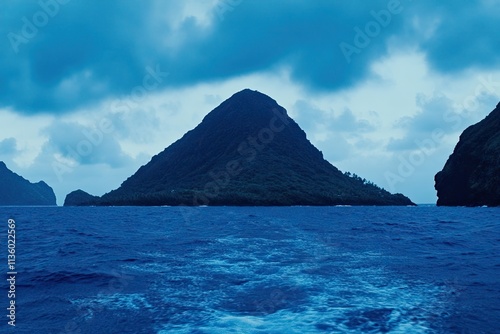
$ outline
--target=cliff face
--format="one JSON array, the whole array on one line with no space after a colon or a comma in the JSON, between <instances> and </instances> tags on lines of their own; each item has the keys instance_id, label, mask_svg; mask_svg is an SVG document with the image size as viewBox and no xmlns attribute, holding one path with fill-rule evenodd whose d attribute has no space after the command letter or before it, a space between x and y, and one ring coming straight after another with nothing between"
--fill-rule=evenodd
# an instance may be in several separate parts
<instances>
[{"instance_id":1,"label":"cliff face","mask_svg":"<svg viewBox=\"0 0 500 334\"><path fill-rule=\"evenodd\" d=\"M305 132L288 116L286 110L269 97L261 93L247 89L235 94L207 115L199 125L152 159L129 178L117 189L106 194L92 204L102 205L334 205L341 204L364 205L413 205L411 201L402 195L393 195L361 179L345 175L323 158L322 153L307 140Z\"/></svg>"},{"instance_id":2,"label":"cliff face","mask_svg":"<svg viewBox=\"0 0 500 334\"><path fill-rule=\"evenodd\" d=\"M31 183L27 180L17 174L10 171L4 163L0 161L0 205L56 205L56 198L52 188L48 186L45 182L41 181L37 183Z\"/></svg>"},{"instance_id":3,"label":"cliff face","mask_svg":"<svg viewBox=\"0 0 500 334\"><path fill-rule=\"evenodd\" d=\"M462 134L459 141L444 167L435 177L435 187L438 197L437 205L446 206L500 206L500 104L482 121L466 129Z\"/></svg>"}]
</instances>

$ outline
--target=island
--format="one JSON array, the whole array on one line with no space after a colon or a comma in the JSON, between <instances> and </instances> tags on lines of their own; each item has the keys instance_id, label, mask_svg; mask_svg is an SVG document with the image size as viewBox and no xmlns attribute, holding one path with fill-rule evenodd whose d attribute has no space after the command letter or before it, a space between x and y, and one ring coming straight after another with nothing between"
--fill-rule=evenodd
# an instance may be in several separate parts
<instances>
[{"instance_id":1,"label":"island","mask_svg":"<svg viewBox=\"0 0 500 334\"><path fill-rule=\"evenodd\" d=\"M4 162L0 160L0 205L5 206L33 206L37 205L50 206L56 206L56 197L52 188L43 181L32 183L21 176L9 170Z\"/></svg>"},{"instance_id":2,"label":"island","mask_svg":"<svg viewBox=\"0 0 500 334\"><path fill-rule=\"evenodd\" d=\"M342 172L323 158L322 152L312 145L301 128L274 99L257 91L246 89L233 95L204 117L201 123L167 148L152 158L150 162L139 168L137 172L122 183L120 187L98 198L83 193L73 194L64 204L71 205L150 205L154 206L173 205L201 206L205 205L252 206L337 205L415 205L410 199L401 194L393 194L358 176Z\"/></svg>"},{"instance_id":3,"label":"island","mask_svg":"<svg viewBox=\"0 0 500 334\"><path fill-rule=\"evenodd\" d=\"M493 111L484 119L478 123L467 128L461 135L458 143L442 170L435 175L435 187L438 197L437 206L500 206L500 102Z\"/></svg>"},{"instance_id":4,"label":"island","mask_svg":"<svg viewBox=\"0 0 500 334\"><path fill-rule=\"evenodd\" d=\"M100 197L91 195L84 191L80 189L78 189L68 194L66 197L63 205L66 206L79 206L92 205L92 203L94 203L100 199L98 198Z\"/></svg>"}]
</instances>

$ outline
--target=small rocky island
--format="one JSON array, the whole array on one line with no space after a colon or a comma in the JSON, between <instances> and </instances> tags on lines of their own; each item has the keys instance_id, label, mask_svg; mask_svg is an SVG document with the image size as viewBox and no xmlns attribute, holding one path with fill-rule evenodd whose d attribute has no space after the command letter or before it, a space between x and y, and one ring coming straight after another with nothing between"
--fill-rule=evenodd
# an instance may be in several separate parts
<instances>
[{"instance_id":1,"label":"small rocky island","mask_svg":"<svg viewBox=\"0 0 500 334\"><path fill-rule=\"evenodd\" d=\"M99 200L99 198L100 197L91 195L80 189L77 190L72 192L67 195L64 202L64 206L77 206L94 205L92 204Z\"/></svg>"},{"instance_id":2,"label":"small rocky island","mask_svg":"<svg viewBox=\"0 0 500 334\"><path fill-rule=\"evenodd\" d=\"M324 159L322 153L309 142L305 133L275 100L259 92L247 89L235 94L207 115L199 125L153 158L130 177L117 189L97 198L81 191L70 193L66 199L65 205L243 205L257 206L276 205L282 206L295 205L414 205L411 200L400 194L392 194L361 178L347 173L343 173Z\"/></svg>"},{"instance_id":3,"label":"small rocky island","mask_svg":"<svg viewBox=\"0 0 500 334\"><path fill-rule=\"evenodd\" d=\"M52 188L42 181L36 183L32 183L8 169L4 162L0 161L0 205L7 206L11 205L16 206L41 205L56 205L56 197Z\"/></svg>"},{"instance_id":4,"label":"small rocky island","mask_svg":"<svg viewBox=\"0 0 500 334\"><path fill-rule=\"evenodd\" d=\"M461 135L459 141L444 167L435 177L435 186L438 198L437 205L444 206L500 206L500 102L493 111L483 120L478 123L467 128Z\"/></svg>"}]
</instances>

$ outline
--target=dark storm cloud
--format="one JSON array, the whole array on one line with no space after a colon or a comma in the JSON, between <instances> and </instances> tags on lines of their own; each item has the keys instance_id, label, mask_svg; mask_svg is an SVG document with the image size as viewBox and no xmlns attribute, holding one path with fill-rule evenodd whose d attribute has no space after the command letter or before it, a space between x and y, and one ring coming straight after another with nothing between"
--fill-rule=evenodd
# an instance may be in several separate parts
<instances>
[{"instance_id":1,"label":"dark storm cloud","mask_svg":"<svg viewBox=\"0 0 500 334\"><path fill-rule=\"evenodd\" d=\"M187 39L181 50L182 59L174 59L174 63L179 64L175 77L181 82L189 82L200 80L220 79L270 69L282 65L288 66L291 70L292 78L310 88L326 90L346 87L365 75L371 59L385 52L386 48L385 40L403 24L401 13L387 18L390 23L380 29L375 36L366 41L367 45L357 45L355 39L357 25L363 29L367 23L375 20L371 12L387 11L387 3L393 1L381 0L371 1L369 5L362 3L325 1L295 1L291 5L289 1L279 0L274 2L245 1L224 16L223 20L216 20L212 31L207 35L192 28L194 38ZM358 50L353 54L341 50L342 43L352 45ZM399 13L403 10L404 6L400 3Z\"/></svg>"},{"instance_id":2,"label":"dark storm cloud","mask_svg":"<svg viewBox=\"0 0 500 334\"><path fill-rule=\"evenodd\" d=\"M370 64L387 53L389 41L420 46L435 69L447 72L460 71L472 67L489 67L499 64L499 42L496 32L500 26L498 4L494 1L414 1L410 0L338 1L278 0L270 2L258 1L226 1L213 9L211 26L205 26L192 17L188 17L178 24L173 24L182 8L184 1L118 1L43 0L30 2L7 1L1 4L4 18L0 21L0 45L2 52L0 67L0 106L9 106L22 113L63 112L101 100L130 94L135 86L142 85L150 67L170 74L160 87L176 86L230 78L241 75L269 70L283 65L291 70L291 78L311 90L335 90L349 87L369 75ZM433 35L423 31L434 22L436 26Z\"/></svg>"},{"instance_id":3,"label":"dark storm cloud","mask_svg":"<svg viewBox=\"0 0 500 334\"><path fill-rule=\"evenodd\" d=\"M495 0L459 0L455 1L446 1L434 2L433 16L439 17L435 35L431 38L422 42L422 47L426 53L431 64L438 70L451 73L469 68L489 68L500 65L500 40L498 33L500 26L500 3Z\"/></svg>"},{"instance_id":4,"label":"dark storm cloud","mask_svg":"<svg viewBox=\"0 0 500 334\"><path fill-rule=\"evenodd\" d=\"M133 0L125 1L42 0L38 2L19 2L9 1L2 4L6 18L0 25L1 46L3 55L0 65L0 105L5 106L12 106L19 111L29 113L43 111L65 111L110 96L116 96L130 93L132 88L143 83L144 77L148 74L147 67L155 68L155 64L158 60L150 19L154 12L154 2ZM168 36L168 30L164 29L164 33ZM161 7L167 9L167 4Z\"/></svg>"}]
</instances>

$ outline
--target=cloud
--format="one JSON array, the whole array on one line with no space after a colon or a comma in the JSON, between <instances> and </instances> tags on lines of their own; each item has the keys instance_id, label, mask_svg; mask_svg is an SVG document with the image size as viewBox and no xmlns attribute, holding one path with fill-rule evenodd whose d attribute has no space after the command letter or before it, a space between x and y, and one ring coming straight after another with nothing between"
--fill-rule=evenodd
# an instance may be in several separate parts
<instances>
[{"instance_id":1,"label":"cloud","mask_svg":"<svg viewBox=\"0 0 500 334\"><path fill-rule=\"evenodd\" d=\"M44 145L42 155L59 156L74 163L85 165L103 164L113 168L117 168L122 167L131 163L132 159L122 151L119 143L111 133L113 130L113 124L107 121L96 126L89 127L73 122L63 122L57 121L42 131L49 137L48 142Z\"/></svg>"},{"instance_id":2,"label":"cloud","mask_svg":"<svg viewBox=\"0 0 500 334\"><path fill-rule=\"evenodd\" d=\"M373 19L369 11L387 8L387 1L373 1L369 4L350 4L327 1L317 1L313 3L306 1L295 1L292 5L289 1L280 0L264 4L253 1L245 1L231 12L227 14L223 20L213 25L210 33L206 34L191 26L196 35L192 35L181 48L182 62L173 59L173 63L179 63L180 67L176 72L176 79L187 82L219 79L266 70L281 66L290 68L292 78L312 89L329 90L348 86L366 75L370 61L374 55L385 52L386 48L385 40L402 24L400 17L394 17L391 25L377 36L378 40L355 56L349 65L344 54L339 46L342 42L353 43L356 33L354 29L356 25L363 26Z\"/></svg>"},{"instance_id":3,"label":"cloud","mask_svg":"<svg viewBox=\"0 0 500 334\"><path fill-rule=\"evenodd\" d=\"M334 117L330 122L329 128L333 131L348 132L361 133L370 132L375 129L368 121L364 120L358 120L353 113L349 109L345 109L338 117Z\"/></svg>"},{"instance_id":4,"label":"cloud","mask_svg":"<svg viewBox=\"0 0 500 334\"><path fill-rule=\"evenodd\" d=\"M357 118L350 109L344 109L344 111L337 116L332 112L325 111L320 109L308 102L303 100L298 100L293 107L293 109L297 114L296 121L306 129L315 130L321 128L329 132L344 133L350 133L354 135L373 131L375 128L369 121Z\"/></svg>"},{"instance_id":5,"label":"cloud","mask_svg":"<svg viewBox=\"0 0 500 334\"><path fill-rule=\"evenodd\" d=\"M8 138L1 141L0 142L0 157L8 156L12 156L18 152L17 147L17 142L15 138Z\"/></svg>"},{"instance_id":6,"label":"cloud","mask_svg":"<svg viewBox=\"0 0 500 334\"><path fill-rule=\"evenodd\" d=\"M147 1L131 0L125 3L115 0L103 2L43 0L39 2L5 2L3 12L8 13L0 23L0 47L4 50L0 64L0 106L9 106L20 113L63 113L110 98L130 94L133 88L143 83L149 66L172 74L154 89L176 87L223 80L284 67L289 69L291 79L312 91L334 91L352 86L371 74L370 65L387 54L389 46L396 41L398 47L413 43L423 50L433 67L444 72L459 72L475 67L488 68L500 64L499 41L494 33L500 26L498 1L447 1L437 4L433 1L377 0L366 2L314 1L300 0L292 2L279 0L268 3L253 1L235 2L233 7L221 15L220 7L198 6L193 1ZM352 45L357 50L348 56L340 45ZM389 17L385 16L392 7L398 9ZM431 25L434 29L423 28Z\"/></svg>"},{"instance_id":7,"label":"cloud","mask_svg":"<svg viewBox=\"0 0 500 334\"><path fill-rule=\"evenodd\" d=\"M210 105L219 105L223 100L220 95L206 94L205 95L205 100L204 98L205 103L209 104Z\"/></svg>"},{"instance_id":8,"label":"cloud","mask_svg":"<svg viewBox=\"0 0 500 334\"><path fill-rule=\"evenodd\" d=\"M354 146L347 141L344 136L337 134L331 134L328 138L328 143L324 151L324 158L329 161L335 163L342 161L346 159L351 156L354 150Z\"/></svg>"},{"instance_id":9,"label":"cloud","mask_svg":"<svg viewBox=\"0 0 500 334\"><path fill-rule=\"evenodd\" d=\"M423 50L427 53L427 57L431 65L440 72L451 73L460 72L466 69L473 68L488 69L500 65L500 41L496 33L500 27L500 2L488 0L478 1L457 0L459 1L442 1L438 4L434 2L433 17L439 19L430 38L425 38L421 44ZM424 10L430 10L428 5Z\"/></svg>"},{"instance_id":10,"label":"cloud","mask_svg":"<svg viewBox=\"0 0 500 334\"><path fill-rule=\"evenodd\" d=\"M411 150L419 148L419 142L430 139L434 142L431 138L435 132L441 133L441 137L445 134L456 132L458 130L453 127L451 120L461 116L453 110L453 101L445 96L434 96L430 98L420 95L417 99L417 105L419 109L415 115L401 118L396 122L395 127L405 131L403 137L399 138L391 138L387 146L388 150L392 151ZM441 138L434 143L437 148L441 143Z\"/></svg>"},{"instance_id":11,"label":"cloud","mask_svg":"<svg viewBox=\"0 0 500 334\"><path fill-rule=\"evenodd\" d=\"M154 136L159 129L160 120L156 113L158 112L153 108L147 109L149 110L138 109L122 112L110 113L105 116L104 119L109 120L113 127L113 134L119 139L124 139L132 141L136 143L147 143L153 140Z\"/></svg>"},{"instance_id":12,"label":"cloud","mask_svg":"<svg viewBox=\"0 0 500 334\"><path fill-rule=\"evenodd\" d=\"M311 140L323 147L325 158L332 162L338 162L346 159L358 150L364 150L373 147L373 142L363 136L366 134L372 132L376 129L369 121L362 119L358 119L351 110L346 109L341 113L337 115L332 111L325 111L303 100L299 100L293 105L294 118L300 126L304 128L306 132L312 134Z\"/></svg>"},{"instance_id":13,"label":"cloud","mask_svg":"<svg viewBox=\"0 0 500 334\"><path fill-rule=\"evenodd\" d=\"M16 139L12 137L1 140L0 141L0 161L2 161L8 165L9 166L13 166L18 165L14 162L16 158L21 152L18 147L18 143Z\"/></svg>"},{"instance_id":14,"label":"cloud","mask_svg":"<svg viewBox=\"0 0 500 334\"><path fill-rule=\"evenodd\" d=\"M79 106L89 104L106 97L129 93L133 87L143 82L147 66L155 67L158 56L155 45L160 42L158 34L154 32L150 19L156 10L173 12L177 5L173 2L163 2L162 8L156 8L158 2L130 0L125 6L121 1L91 2L76 0L68 1L63 5L55 0L43 0L39 2L6 2L3 12L9 13L0 25L0 35L7 38L2 38L0 43L4 54L0 69L1 87L0 100L3 106L11 106L24 113L69 111ZM168 36L168 26L164 25L164 31Z\"/></svg>"},{"instance_id":15,"label":"cloud","mask_svg":"<svg viewBox=\"0 0 500 334\"><path fill-rule=\"evenodd\" d=\"M405 131L401 138L391 138L387 146L387 150L395 151L421 149L423 142L433 142L434 148L438 148L443 143L445 135L455 134L461 132L468 126L478 121L494 108L494 98L490 95L485 95L477 96L475 105L479 106L480 112L468 110L464 110L462 105L456 105L451 99L444 95L435 95L430 97L420 94L417 98L416 104L418 109L417 113L411 116L401 118L396 122L395 128Z\"/></svg>"}]
</instances>

